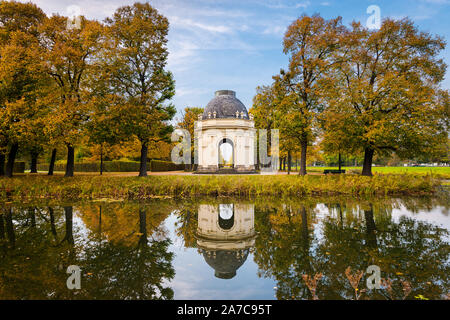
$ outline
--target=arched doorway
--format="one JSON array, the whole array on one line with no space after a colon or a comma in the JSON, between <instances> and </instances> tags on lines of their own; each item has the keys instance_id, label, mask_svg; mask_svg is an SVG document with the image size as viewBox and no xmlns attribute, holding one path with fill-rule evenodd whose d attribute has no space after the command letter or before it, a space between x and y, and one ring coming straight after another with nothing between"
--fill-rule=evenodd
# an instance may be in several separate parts
<instances>
[{"instance_id":1,"label":"arched doorway","mask_svg":"<svg viewBox=\"0 0 450 320\"><path fill-rule=\"evenodd\" d=\"M218 218L220 228L224 230L229 230L233 227L234 223L234 205L232 204L219 204L219 220Z\"/></svg>"},{"instance_id":2,"label":"arched doorway","mask_svg":"<svg viewBox=\"0 0 450 320\"><path fill-rule=\"evenodd\" d=\"M218 167L221 168L233 168L234 166L234 146L232 140L231 140L227 138L223 138L219 143L218 148Z\"/></svg>"}]
</instances>

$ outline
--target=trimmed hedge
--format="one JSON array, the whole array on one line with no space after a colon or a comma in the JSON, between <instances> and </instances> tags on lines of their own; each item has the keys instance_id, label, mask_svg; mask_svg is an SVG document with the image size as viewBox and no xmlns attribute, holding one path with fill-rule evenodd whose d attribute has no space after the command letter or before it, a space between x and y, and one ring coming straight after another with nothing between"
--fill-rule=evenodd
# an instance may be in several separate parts
<instances>
[{"instance_id":1,"label":"trimmed hedge","mask_svg":"<svg viewBox=\"0 0 450 320\"><path fill-rule=\"evenodd\" d=\"M24 173L25 169L25 162L23 161L16 161L14 162L13 173ZM5 173L6 166L6 162L5 160L4 169L3 167Z\"/></svg>"},{"instance_id":2,"label":"trimmed hedge","mask_svg":"<svg viewBox=\"0 0 450 320\"><path fill-rule=\"evenodd\" d=\"M15 161L14 164L13 172L16 173L24 173L25 171L25 161Z\"/></svg>"},{"instance_id":3,"label":"trimmed hedge","mask_svg":"<svg viewBox=\"0 0 450 320\"><path fill-rule=\"evenodd\" d=\"M25 162L23 161L16 161L14 162L13 173L24 173L25 169Z\"/></svg>"},{"instance_id":4,"label":"trimmed hedge","mask_svg":"<svg viewBox=\"0 0 450 320\"><path fill-rule=\"evenodd\" d=\"M140 163L136 161L103 161L103 172L139 172ZM167 161L151 160L148 164L148 169L155 172L168 171L183 170L185 165L177 165ZM100 172L100 161L96 162L79 162L75 163L74 172ZM65 171L66 163L56 163L53 171ZM49 164L45 163L38 165L38 171L48 171Z\"/></svg>"},{"instance_id":5,"label":"trimmed hedge","mask_svg":"<svg viewBox=\"0 0 450 320\"><path fill-rule=\"evenodd\" d=\"M184 170L185 166L184 164L174 164L173 162L157 160L151 160L150 163L150 171L155 172L171 171Z\"/></svg>"}]
</instances>

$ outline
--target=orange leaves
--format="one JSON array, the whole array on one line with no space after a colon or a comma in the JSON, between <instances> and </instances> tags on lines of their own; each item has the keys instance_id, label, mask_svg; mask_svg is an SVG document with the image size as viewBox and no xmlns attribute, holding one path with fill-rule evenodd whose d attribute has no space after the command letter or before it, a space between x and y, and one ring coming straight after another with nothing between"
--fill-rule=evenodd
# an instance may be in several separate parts
<instances>
[{"instance_id":1,"label":"orange leaves","mask_svg":"<svg viewBox=\"0 0 450 320\"><path fill-rule=\"evenodd\" d=\"M166 122L174 117L175 111L173 106L165 103L174 96L174 82L172 74L165 69L168 53L166 48L168 28L168 22L166 18L158 13L158 11L148 4L135 3L135 4L117 9L112 18L106 19L107 27L105 49L102 55L103 60L102 67L108 75L107 84L114 92L124 97L130 105L129 118L128 124L131 135L135 135L143 142L148 141L152 138L161 138L169 131Z\"/></svg>"},{"instance_id":2,"label":"orange leaves","mask_svg":"<svg viewBox=\"0 0 450 320\"><path fill-rule=\"evenodd\" d=\"M359 290L358 287L364 273L362 270L358 270L353 274L352 274L350 265L345 271L345 274L348 280L355 292L355 296L356 300L358 300L363 292L365 292L365 290Z\"/></svg>"},{"instance_id":3,"label":"orange leaves","mask_svg":"<svg viewBox=\"0 0 450 320\"><path fill-rule=\"evenodd\" d=\"M310 291L312 295L314 300L318 300L318 296L316 294L316 290L318 282L319 282L323 275L322 273L317 273L312 277L306 274L304 274L303 273L302 278Z\"/></svg>"},{"instance_id":4,"label":"orange leaves","mask_svg":"<svg viewBox=\"0 0 450 320\"><path fill-rule=\"evenodd\" d=\"M351 151L357 148L371 147L377 151L395 150L398 155L403 157L416 155L424 151L422 145L442 143L440 122L445 121L445 117L436 103L436 85L442 80L436 69L445 69L442 62L436 56L443 47L441 38L419 31L409 19L395 20L385 19L379 31L369 31L356 22L343 35L339 49L335 51L332 58L335 63L323 81L326 88L323 99L329 104L321 121L325 131L325 141L329 147L337 144ZM345 121L336 117L338 113L346 114L352 122Z\"/></svg>"}]
</instances>

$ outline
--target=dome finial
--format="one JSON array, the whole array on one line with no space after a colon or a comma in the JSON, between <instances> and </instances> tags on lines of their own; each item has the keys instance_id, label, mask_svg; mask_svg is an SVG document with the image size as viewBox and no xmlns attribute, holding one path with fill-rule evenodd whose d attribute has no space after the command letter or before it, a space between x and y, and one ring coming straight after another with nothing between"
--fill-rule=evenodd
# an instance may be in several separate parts
<instances>
[{"instance_id":1,"label":"dome finial","mask_svg":"<svg viewBox=\"0 0 450 320\"><path fill-rule=\"evenodd\" d=\"M215 92L215 96L228 95L235 97L236 96L236 92L231 90L218 90Z\"/></svg>"}]
</instances>

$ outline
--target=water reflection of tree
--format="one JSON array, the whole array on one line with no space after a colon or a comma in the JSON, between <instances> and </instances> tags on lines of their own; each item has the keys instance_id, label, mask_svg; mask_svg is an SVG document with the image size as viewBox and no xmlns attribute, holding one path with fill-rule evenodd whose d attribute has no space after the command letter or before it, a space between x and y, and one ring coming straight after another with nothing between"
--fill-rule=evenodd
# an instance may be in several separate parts
<instances>
[{"instance_id":1,"label":"water reflection of tree","mask_svg":"<svg viewBox=\"0 0 450 320\"><path fill-rule=\"evenodd\" d=\"M26 299L51 298L55 297L55 293L65 285L66 274L58 270L59 264L68 260L65 254L66 246L55 246L53 235L49 231L50 227L43 217L37 217L35 208L23 208L19 209L10 207L6 209L5 220L9 243L8 247L2 253L2 262L0 265L0 297L6 299ZM59 207L57 211L61 215Z\"/></svg>"},{"instance_id":2,"label":"water reflection of tree","mask_svg":"<svg viewBox=\"0 0 450 320\"><path fill-rule=\"evenodd\" d=\"M198 207L198 203L194 202L186 202L178 208L174 212L177 218L175 225L175 232L178 238L184 240L184 247L190 247L195 248L197 245L195 236L197 228Z\"/></svg>"},{"instance_id":3,"label":"water reflection of tree","mask_svg":"<svg viewBox=\"0 0 450 320\"><path fill-rule=\"evenodd\" d=\"M171 264L173 257L168 248L170 241L164 234L165 230L160 224L168 216L149 205L134 204L129 206L107 205L102 211L102 221L99 215L100 205L87 205L74 209L70 205L63 208L55 207L45 210L37 208L38 216L31 217L35 210L14 208L14 224L13 233L8 238L15 237L15 249L11 246L2 251L2 264L0 264L0 298L21 299L80 299L169 299L173 297L173 291L167 286L167 282L174 277L174 270ZM69 291L66 286L66 280L68 276L65 272L67 266L72 264L79 265L82 270L82 290ZM73 217L75 210L88 228L84 231L74 230ZM7 221L11 215L6 211L0 221ZM117 226L116 222L125 220L131 223ZM120 235L113 233L119 229L124 231ZM3 223L4 235L6 230L7 223ZM113 234L112 240L106 239Z\"/></svg>"},{"instance_id":4,"label":"water reflection of tree","mask_svg":"<svg viewBox=\"0 0 450 320\"><path fill-rule=\"evenodd\" d=\"M400 280L407 280L413 288L410 297L421 294L427 298L440 299L449 287L448 244L444 239L448 231L428 223L402 217L397 223L391 217L392 205L402 204L396 199L394 203L390 200L374 202L363 201L333 202L326 205L326 216L314 227L308 222L314 219L313 205L303 205L307 212L302 216L301 211L292 210L292 205L267 208L267 206L257 208L256 219L256 229L259 233L255 250L255 261L259 266L261 275L274 278L277 282L277 299L303 299L311 297L302 279L302 274L324 273L316 292L320 299L350 299L354 297L354 291L343 272L349 265L352 270L365 270L371 263L380 266L383 277L393 279L398 285ZM364 297L374 299L387 297L386 291L369 290ZM401 287L397 285L395 295L402 298ZM366 288L364 277L359 285L361 289Z\"/></svg>"},{"instance_id":5,"label":"water reflection of tree","mask_svg":"<svg viewBox=\"0 0 450 320\"><path fill-rule=\"evenodd\" d=\"M164 279L169 280L174 277L174 270L171 264L173 254L168 252L168 247L171 240L149 240L147 226L146 222L147 218L147 211L143 208L139 208L139 234L136 246L131 247L123 245L123 243L102 242L97 245L94 244L85 249L86 258L83 267L86 271L93 274L86 281L92 284L89 294L96 298L111 299L169 299L173 298L173 290L164 286L167 285L161 281Z\"/></svg>"},{"instance_id":6,"label":"water reflection of tree","mask_svg":"<svg viewBox=\"0 0 450 320\"><path fill-rule=\"evenodd\" d=\"M310 294L306 286L301 278L302 274L313 274L320 271L321 267L321 262L314 258L314 252L313 248L316 240L314 236L312 226L315 216L310 203L291 203L277 208L267 208L261 211L257 210L255 213L255 228L259 234L255 246L255 254L254 258L260 269L260 275L266 277L272 277L276 279L278 283L276 295L278 299L309 298Z\"/></svg>"}]
</instances>

